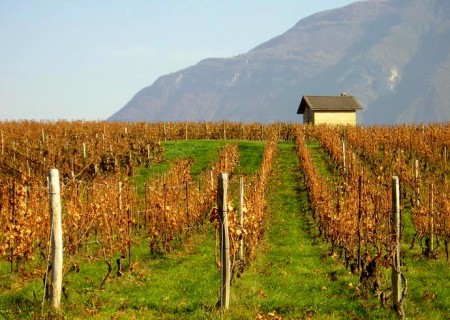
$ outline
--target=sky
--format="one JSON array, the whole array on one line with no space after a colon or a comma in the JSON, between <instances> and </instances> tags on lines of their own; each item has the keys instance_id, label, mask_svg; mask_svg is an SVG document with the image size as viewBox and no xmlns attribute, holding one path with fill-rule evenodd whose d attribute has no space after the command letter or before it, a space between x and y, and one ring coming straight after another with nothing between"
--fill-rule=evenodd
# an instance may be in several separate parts
<instances>
[{"instance_id":1,"label":"sky","mask_svg":"<svg viewBox=\"0 0 450 320\"><path fill-rule=\"evenodd\" d=\"M107 0L0 0L0 120L104 120L124 106L139 90L150 85L159 77L188 67L210 57L231 57L247 52L262 43L285 32L303 18L320 11L341 7L354 2L354 0L221 0Z\"/></svg>"}]
</instances>

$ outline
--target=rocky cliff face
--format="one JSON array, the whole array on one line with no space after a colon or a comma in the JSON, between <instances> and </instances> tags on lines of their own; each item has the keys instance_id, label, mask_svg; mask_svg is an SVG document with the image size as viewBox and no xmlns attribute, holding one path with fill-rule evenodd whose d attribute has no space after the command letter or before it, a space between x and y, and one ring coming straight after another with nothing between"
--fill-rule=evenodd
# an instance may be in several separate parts
<instances>
[{"instance_id":1,"label":"rocky cliff face","mask_svg":"<svg viewBox=\"0 0 450 320\"><path fill-rule=\"evenodd\" d=\"M450 121L450 2L446 0L369 0L355 3L345 7L318 13L301 20L285 33L262 44L245 54L226 59L207 59L178 72L160 77L154 84L141 90L120 110L108 120L133 121L220 121L301 121L296 111L302 95L338 95L344 91L357 97L365 108L358 116L360 124L387 124L409 122L433 122Z\"/></svg>"}]
</instances>

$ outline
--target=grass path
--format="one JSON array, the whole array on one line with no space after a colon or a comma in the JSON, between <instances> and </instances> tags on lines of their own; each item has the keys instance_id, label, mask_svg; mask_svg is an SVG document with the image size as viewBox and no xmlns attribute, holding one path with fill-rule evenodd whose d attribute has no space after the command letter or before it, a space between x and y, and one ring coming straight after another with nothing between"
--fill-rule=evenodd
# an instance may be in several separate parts
<instances>
[{"instance_id":1,"label":"grass path","mask_svg":"<svg viewBox=\"0 0 450 320\"><path fill-rule=\"evenodd\" d=\"M328 256L327 245L315 238L315 232L309 217L307 195L303 185L297 156L293 143L280 143L277 159L273 169L268 197L268 220L266 239L262 249L253 265L241 277L232 288L231 310L228 314L229 318L254 318L256 314L269 318L273 315L278 315L285 319L300 319L304 318L325 319L346 319L371 318L366 310L367 306L362 305L354 296L358 294L354 287L356 279L336 259ZM372 315L378 311L371 309ZM379 310L385 314L386 310Z\"/></svg>"}]
</instances>

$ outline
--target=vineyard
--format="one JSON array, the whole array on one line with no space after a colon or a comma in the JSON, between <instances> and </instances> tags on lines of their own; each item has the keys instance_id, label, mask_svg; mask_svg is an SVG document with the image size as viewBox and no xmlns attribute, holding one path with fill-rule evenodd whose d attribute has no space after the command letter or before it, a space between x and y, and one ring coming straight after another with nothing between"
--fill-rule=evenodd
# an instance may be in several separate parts
<instances>
[{"instance_id":1,"label":"vineyard","mask_svg":"<svg viewBox=\"0 0 450 320\"><path fill-rule=\"evenodd\" d=\"M218 317L267 319L302 318L364 318L371 314L376 318L413 317L427 319L431 315L443 319L450 308L449 270L450 206L448 150L450 139L450 124L356 127L307 126L290 124L182 123L29 122L0 122L0 276L3 282L0 293L0 318L51 318L56 317L83 318L89 315L100 318L214 318ZM285 210L293 222L280 218L280 227L297 222L292 232L301 233L291 245L297 247L304 240L317 256L317 264L304 277L323 277L319 294L333 287L343 301L359 300L359 305L335 314L335 307L319 307L306 295L298 305L283 309L279 301L265 306L273 286L261 291L251 279L264 276L274 261L266 261L277 214ZM55 167L59 172L64 255L61 308L51 308L53 267L51 261L53 231L50 216L52 208L49 172ZM226 211L231 293L229 310L220 309L222 258L222 212ZM397 245L395 235L392 179L398 176L401 219ZM273 186L274 181L281 181L281 175L298 191L280 198L276 207L271 197L285 190ZM217 203L220 192L218 176L227 172L228 196L223 210ZM199 291L196 302L181 294L180 282L191 283L190 290ZM398 299L393 303L394 290L391 279L392 274L398 274ZM304 264L305 251L295 249L289 256L298 256L298 265ZM138 287L148 296L130 300ZM107 311L103 309L109 299L116 303ZM295 215L283 201L291 201ZM178 268L189 261L188 270ZM280 166L290 161L290 170ZM246 297L249 289L255 297ZM433 269L437 274L425 274Z\"/></svg>"}]
</instances>

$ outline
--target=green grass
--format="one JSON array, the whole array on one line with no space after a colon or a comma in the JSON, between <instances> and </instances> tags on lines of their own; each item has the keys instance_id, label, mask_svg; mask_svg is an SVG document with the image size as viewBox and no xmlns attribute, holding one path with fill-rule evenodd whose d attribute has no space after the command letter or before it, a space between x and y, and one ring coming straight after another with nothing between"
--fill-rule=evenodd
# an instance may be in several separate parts
<instances>
[{"instance_id":1,"label":"green grass","mask_svg":"<svg viewBox=\"0 0 450 320\"><path fill-rule=\"evenodd\" d=\"M304 318L325 319L351 319L368 318L375 310L366 307L366 302L355 298L358 293L355 289L357 281L341 264L338 258L329 257L327 244L316 238L316 231L310 217L307 196L302 180L297 157L292 143L280 143L278 156L269 182L267 228L266 237L258 257L232 288L231 309L228 316L232 319L254 318L257 313L268 317L269 313L278 315L285 319L300 319ZM381 310L382 314L386 315L385 311Z\"/></svg>"},{"instance_id":2,"label":"green grass","mask_svg":"<svg viewBox=\"0 0 450 320\"><path fill-rule=\"evenodd\" d=\"M313 161L318 172L320 174L330 179L334 182L340 178L340 174L338 169L336 168L331 159L326 153L317 140L307 140L306 143Z\"/></svg>"},{"instance_id":3,"label":"green grass","mask_svg":"<svg viewBox=\"0 0 450 320\"><path fill-rule=\"evenodd\" d=\"M214 231L210 224L205 224L181 245L177 245L172 252L164 256L149 256L148 251L148 245L144 239L134 247L134 258L132 262L132 271L127 271L121 278L113 274L103 290L99 289L98 285L104 273L99 274L99 270L106 271L105 265L100 264L82 264L82 268L79 273L72 273L68 275L67 280L72 287L82 289L69 292L69 297L64 303L67 317L71 319L83 319L90 317L97 319L109 319L113 317L117 319L151 319L155 318L176 319L187 317L202 318L206 315L214 312L214 308L218 295L219 274L214 261ZM83 302L82 308L78 305Z\"/></svg>"},{"instance_id":4,"label":"green grass","mask_svg":"<svg viewBox=\"0 0 450 320\"><path fill-rule=\"evenodd\" d=\"M265 142L257 141L239 141L238 144L240 156L240 162L237 171L238 172L244 175L255 175L259 169L262 159L263 151L264 145L265 147Z\"/></svg>"},{"instance_id":5,"label":"green grass","mask_svg":"<svg viewBox=\"0 0 450 320\"><path fill-rule=\"evenodd\" d=\"M262 151L265 143L258 141L244 141L204 140L184 140L182 141L172 141L163 143L164 153L164 161L162 162L153 164L150 168L145 168L141 167L136 169L137 174L135 179L139 192L142 192L144 183L148 183L149 178L155 177L168 169L173 160L183 158L190 158L193 162L191 173L194 179L201 173L205 171L209 168L211 163L218 161L219 150L228 144L237 144L240 152L240 163L237 172L247 175L255 174L262 159Z\"/></svg>"},{"instance_id":6,"label":"green grass","mask_svg":"<svg viewBox=\"0 0 450 320\"><path fill-rule=\"evenodd\" d=\"M159 163L152 164L150 168L145 168L141 167L136 169L136 176L135 180L139 191L141 192L143 184L148 182L149 178L155 177L167 170L174 159L189 158L193 160L193 164L191 169L191 173L194 178L200 173L206 170L212 162L217 161L220 149L230 142L221 140L183 140L181 141L171 141L163 142L164 154L164 161Z\"/></svg>"}]
</instances>

